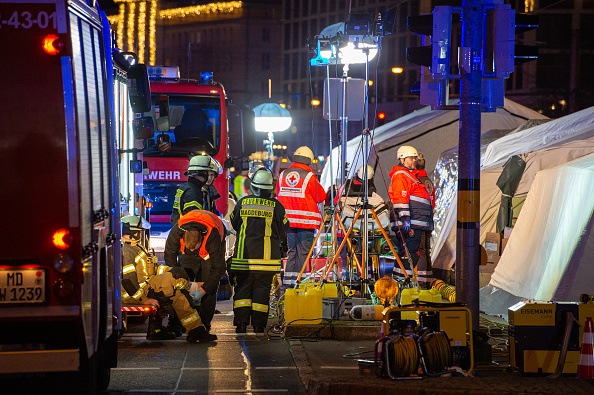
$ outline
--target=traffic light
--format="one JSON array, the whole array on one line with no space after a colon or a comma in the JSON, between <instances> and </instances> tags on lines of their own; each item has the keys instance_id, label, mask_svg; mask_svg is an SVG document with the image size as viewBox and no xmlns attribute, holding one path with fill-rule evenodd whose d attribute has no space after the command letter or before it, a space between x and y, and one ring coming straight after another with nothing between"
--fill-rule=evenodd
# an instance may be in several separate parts
<instances>
[{"instance_id":1,"label":"traffic light","mask_svg":"<svg viewBox=\"0 0 594 395\"><path fill-rule=\"evenodd\" d=\"M421 81L411 88L411 93L420 94L420 104L431 105L432 109L441 109L448 104L448 80L451 76L450 71L450 62L452 22L452 14L462 12L460 7L436 6L431 15L409 16L407 20L409 30L423 36L422 46L407 48L407 58L410 62L421 65Z\"/></svg>"},{"instance_id":2,"label":"traffic light","mask_svg":"<svg viewBox=\"0 0 594 395\"><path fill-rule=\"evenodd\" d=\"M504 105L504 79L508 78L514 70L514 66L538 58L538 50L535 46L515 45L515 34L538 28L538 15L519 14L512 10L509 4L499 4L484 7L484 34L481 64L481 68L483 80L482 97L482 111L492 112Z\"/></svg>"},{"instance_id":3,"label":"traffic light","mask_svg":"<svg viewBox=\"0 0 594 395\"><path fill-rule=\"evenodd\" d=\"M377 114L378 124L379 126L383 125L386 121L386 116L385 112L378 112Z\"/></svg>"},{"instance_id":4,"label":"traffic light","mask_svg":"<svg viewBox=\"0 0 594 395\"><path fill-rule=\"evenodd\" d=\"M423 66L430 67L431 73L434 79L448 79L450 75L450 53L452 22L452 12L459 12L458 8L447 6L436 6L431 15L411 16L407 17L408 29L413 32L423 36L423 46L407 48L407 59L413 63Z\"/></svg>"},{"instance_id":5,"label":"traffic light","mask_svg":"<svg viewBox=\"0 0 594 395\"><path fill-rule=\"evenodd\" d=\"M539 16L536 14L527 14L515 13L515 20L514 24L515 30L515 34L523 33L538 28L539 24ZM522 45L514 44L514 64L516 65L538 59L538 48L535 46Z\"/></svg>"}]
</instances>

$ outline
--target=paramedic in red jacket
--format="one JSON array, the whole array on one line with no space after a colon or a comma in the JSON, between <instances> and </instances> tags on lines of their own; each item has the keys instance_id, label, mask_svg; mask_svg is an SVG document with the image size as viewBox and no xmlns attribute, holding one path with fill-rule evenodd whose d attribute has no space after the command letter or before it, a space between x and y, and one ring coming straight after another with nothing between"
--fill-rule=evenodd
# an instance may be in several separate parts
<instances>
[{"instance_id":1,"label":"paramedic in red jacket","mask_svg":"<svg viewBox=\"0 0 594 395\"><path fill-rule=\"evenodd\" d=\"M326 193L309 166L314 160L313 152L308 147L304 146L297 149L291 157L292 166L280 173L276 188L276 197L286 209L286 215L290 223L290 228L287 234L288 254L284 270L283 285L288 286L294 285L313 243L315 230L320 228L322 220L317 204L325 201Z\"/></svg>"},{"instance_id":2,"label":"paramedic in red jacket","mask_svg":"<svg viewBox=\"0 0 594 395\"><path fill-rule=\"evenodd\" d=\"M426 261L424 253L421 259L421 244L426 245L426 237L433 229L433 202L424 184L418 177L417 162L418 154L416 148L409 146L403 146L398 149L397 156L400 163L393 168L390 174L391 182L389 189L389 195L392 206L397 217L396 222L392 224L392 229L397 233L397 245L399 255L404 258L404 242L408 249L417 272L419 285L425 289L429 286L431 279L431 272L430 263ZM397 273L400 269L394 268ZM403 264L408 265L404 259Z\"/></svg>"}]
</instances>

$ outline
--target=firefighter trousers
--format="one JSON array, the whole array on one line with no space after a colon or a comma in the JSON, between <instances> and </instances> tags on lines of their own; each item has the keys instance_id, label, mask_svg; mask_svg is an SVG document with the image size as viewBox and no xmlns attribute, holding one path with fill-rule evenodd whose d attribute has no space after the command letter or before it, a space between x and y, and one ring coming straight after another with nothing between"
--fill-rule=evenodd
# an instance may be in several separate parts
<instances>
[{"instance_id":1,"label":"firefighter trousers","mask_svg":"<svg viewBox=\"0 0 594 395\"><path fill-rule=\"evenodd\" d=\"M196 256L188 255L181 255L180 262L181 266L187 274L190 281L205 282L209 277L212 264L209 260L204 260ZM211 322L215 314L218 288L216 289L213 294L208 294L203 296L199 303L194 306L199 312L202 322L209 332L211 328Z\"/></svg>"},{"instance_id":2,"label":"firefighter trousers","mask_svg":"<svg viewBox=\"0 0 594 395\"><path fill-rule=\"evenodd\" d=\"M236 283L234 293L234 302L233 306L234 314L234 324L244 323L249 324L251 319L252 327L260 327L265 328L267 324L269 307L271 285L275 272L255 271L235 271Z\"/></svg>"},{"instance_id":3,"label":"firefighter trousers","mask_svg":"<svg viewBox=\"0 0 594 395\"><path fill-rule=\"evenodd\" d=\"M417 276L418 284L422 289L430 289L433 278L432 271L432 267L430 255L430 243L431 231L426 231L413 229L410 235L404 239L409 252L411 255L416 276ZM410 266L405 257L403 244L399 234L397 240L398 253L407 272L411 276ZM404 275L398 265L395 265L394 270L396 276L403 279Z\"/></svg>"},{"instance_id":4,"label":"firefighter trousers","mask_svg":"<svg viewBox=\"0 0 594 395\"><path fill-rule=\"evenodd\" d=\"M188 280L186 272L181 268L175 267L165 273L153 276L148 281L149 285L159 298L168 298L171 302L176 314L186 330L188 332L200 326L204 326L197 311L193 306L193 301L187 290L183 289L177 289L176 286L182 278Z\"/></svg>"}]
</instances>

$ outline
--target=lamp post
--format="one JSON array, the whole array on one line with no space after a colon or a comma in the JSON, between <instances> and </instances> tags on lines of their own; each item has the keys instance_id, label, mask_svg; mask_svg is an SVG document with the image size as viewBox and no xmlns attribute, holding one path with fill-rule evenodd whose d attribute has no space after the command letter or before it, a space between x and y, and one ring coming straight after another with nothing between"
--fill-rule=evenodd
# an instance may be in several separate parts
<instances>
[{"instance_id":1,"label":"lamp post","mask_svg":"<svg viewBox=\"0 0 594 395\"><path fill-rule=\"evenodd\" d=\"M268 141L267 146L269 155L268 156L268 167L271 171L271 163L273 152L274 132L278 132L283 131L289 128L292 122L292 119L288 110L275 103L264 103L254 108L255 120L255 130L258 132L268 133Z\"/></svg>"}]
</instances>

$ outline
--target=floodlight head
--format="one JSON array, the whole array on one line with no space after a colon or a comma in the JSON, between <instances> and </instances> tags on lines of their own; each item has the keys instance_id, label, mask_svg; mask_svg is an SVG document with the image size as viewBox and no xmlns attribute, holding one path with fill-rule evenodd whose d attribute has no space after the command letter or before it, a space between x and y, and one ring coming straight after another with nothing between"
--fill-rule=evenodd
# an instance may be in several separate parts
<instances>
[{"instance_id":1,"label":"floodlight head","mask_svg":"<svg viewBox=\"0 0 594 395\"><path fill-rule=\"evenodd\" d=\"M265 103L254 107L255 121L255 130L259 132L277 132L286 130L290 127L292 120L289 111L278 104L274 103Z\"/></svg>"},{"instance_id":2,"label":"floodlight head","mask_svg":"<svg viewBox=\"0 0 594 395\"><path fill-rule=\"evenodd\" d=\"M356 33L356 35L345 35L345 23L341 22L324 28L317 38L317 56L309 61L311 66L318 66L332 64L346 64L365 63L376 56L379 47L377 38L368 34L372 29L372 25L368 23L368 29L359 28L359 24L351 25L351 31ZM373 13L366 16L368 22L372 20Z\"/></svg>"}]
</instances>

